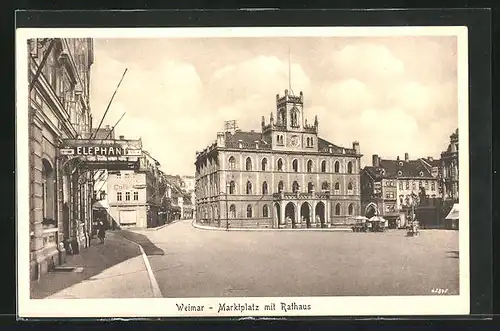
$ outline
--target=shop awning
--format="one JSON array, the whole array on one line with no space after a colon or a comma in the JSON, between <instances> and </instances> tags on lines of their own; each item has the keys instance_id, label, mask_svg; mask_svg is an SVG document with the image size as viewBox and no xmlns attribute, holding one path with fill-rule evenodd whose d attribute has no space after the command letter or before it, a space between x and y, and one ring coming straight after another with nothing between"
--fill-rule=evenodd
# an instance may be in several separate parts
<instances>
[{"instance_id":1,"label":"shop awning","mask_svg":"<svg viewBox=\"0 0 500 331\"><path fill-rule=\"evenodd\" d=\"M451 210L447 216L446 217L447 220L458 220L459 218L459 204L455 203L457 204L454 204Z\"/></svg>"}]
</instances>

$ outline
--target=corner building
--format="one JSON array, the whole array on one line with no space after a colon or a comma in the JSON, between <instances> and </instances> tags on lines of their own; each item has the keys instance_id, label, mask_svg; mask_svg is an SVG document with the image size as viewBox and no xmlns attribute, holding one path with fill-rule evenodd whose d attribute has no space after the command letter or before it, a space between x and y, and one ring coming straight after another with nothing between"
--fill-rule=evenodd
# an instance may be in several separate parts
<instances>
[{"instance_id":1,"label":"corner building","mask_svg":"<svg viewBox=\"0 0 500 331\"><path fill-rule=\"evenodd\" d=\"M304 228L327 227L344 224L349 216L360 214L360 148L358 142L353 142L352 148L343 148L318 137L319 124L317 116L312 124L308 124L303 112L303 93L296 97L286 90L284 96L276 95L276 120L272 113L268 124L262 116L261 132L236 130L217 133L217 141L196 155L196 222L208 225L231 228Z\"/></svg>"}]
</instances>

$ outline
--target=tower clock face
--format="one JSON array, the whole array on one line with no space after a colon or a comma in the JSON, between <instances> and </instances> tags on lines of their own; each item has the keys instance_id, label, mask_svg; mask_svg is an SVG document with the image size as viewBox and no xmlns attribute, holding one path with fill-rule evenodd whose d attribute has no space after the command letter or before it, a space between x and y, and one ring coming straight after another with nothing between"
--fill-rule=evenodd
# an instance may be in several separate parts
<instances>
[{"instance_id":1,"label":"tower clock face","mask_svg":"<svg viewBox=\"0 0 500 331\"><path fill-rule=\"evenodd\" d=\"M291 146L295 147L299 147L300 143L299 137L297 136L292 136L291 139Z\"/></svg>"}]
</instances>

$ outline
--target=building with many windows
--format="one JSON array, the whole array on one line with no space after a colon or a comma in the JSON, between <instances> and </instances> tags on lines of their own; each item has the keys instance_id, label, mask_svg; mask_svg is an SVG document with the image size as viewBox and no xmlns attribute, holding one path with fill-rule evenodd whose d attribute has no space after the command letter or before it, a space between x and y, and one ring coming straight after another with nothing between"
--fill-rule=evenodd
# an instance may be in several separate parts
<instances>
[{"instance_id":1,"label":"building with many windows","mask_svg":"<svg viewBox=\"0 0 500 331\"><path fill-rule=\"evenodd\" d=\"M79 162L68 162L66 158L59 153L59 149L64 139L89 138L92 119L89 101L90 70L94 60L93 41L88 38L35 38L28 40L29 122L29 141L30 195L29 199L30 217L30 279L37 279L52 266L62 263L67 253L79 253L79 247L89 245L89 237L93 191L91 174L83 169Z\"/></svg>"},{"instance_id":2,"label":"building with many windows","mask_svg":"<svg viewBox=\"0 0 500 331\"><path fill-rule=\"evenodd\" d=\"M130 227L148 228L162 225L162 219L159 217L163 194L160 189L160 181L159 162L154 159L148 152L143 150L143 154L139 161L139 170L108 171L107 184L107 189L108 195L107 202L109 206L109 223L113 228Z\"/></svg>"},{"instance_id":3,"label":"building with many windows","mask_svg":"<svg viewBox=\"0 0 500 331\"><path fill-rule=\"evenodd\" d=\"M381 159L378 155L372 155L372 165L364 167L361 173L361 199L365 215L368 217L378 214L392 222L412 208L417 206L423 193L425 198L432 199L441 198L438 163L432 158L420 158L416 160L409 160L409 153L405 153L405 160L398 158L394 160Z\"/></svg>"},{"instance_id":4,"label":"building with many windows","mask_svg":"<svg viewBox=\"0 0 500 331\"><path fill-rule=\"evenodd\" d=\"M459 165L458 132L458 128L454 133L450 135L450 142L448 146L447 150L441 153L441 161L443 189L443 199L448 200L458 203L459 199Z\"/></svg>"},{"instance_id":5,"label":"building with many windows","mask_svg":"<svg viewBox=\"0 0 500 331\"><path fill-rule=\"evenodd\" d=\"M318 136L319 124L317 116L312 124L308 124L303 111L303 92L297 97L285 89L285 96L276 95L276 121L272 113L268 123L262 118L261 131L226 130L217 134L217 140L201 152L197 152L196 161L195 191L196 199L196 222L222 227L304 228L315 227L327 227L338 224L343 224L349 216L360 214L360 147L358 142L353 142L352 148L340 147Z\"/></svg>"}]
</instances>

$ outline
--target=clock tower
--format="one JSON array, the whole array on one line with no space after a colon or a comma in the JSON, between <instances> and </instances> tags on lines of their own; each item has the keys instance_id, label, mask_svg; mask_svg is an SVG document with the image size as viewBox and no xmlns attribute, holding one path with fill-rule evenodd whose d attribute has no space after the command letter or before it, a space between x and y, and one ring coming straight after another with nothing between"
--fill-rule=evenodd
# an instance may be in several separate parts
<instances>
[{"instance_id":1,"label":"clock tower","mask_svg":"<svg viewBox=\"0 0 500 331\"><path fill-rule=\"evenodd\" d=\"M316 117L313 125L308 125L304 116L303 103L303 93L301 90L298 97L288 90L285 90L285 96L276 95L276 121L271 113L270 124L266 126L264 122L262 124L263 133L272 143L273 149L285 149L306 150L317 149L317 138L318 122Z\"/></svg>"}]
</instances>

